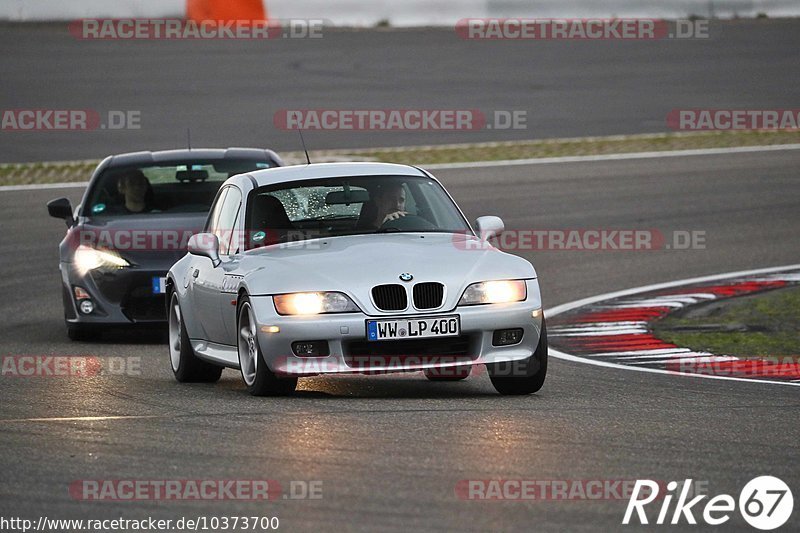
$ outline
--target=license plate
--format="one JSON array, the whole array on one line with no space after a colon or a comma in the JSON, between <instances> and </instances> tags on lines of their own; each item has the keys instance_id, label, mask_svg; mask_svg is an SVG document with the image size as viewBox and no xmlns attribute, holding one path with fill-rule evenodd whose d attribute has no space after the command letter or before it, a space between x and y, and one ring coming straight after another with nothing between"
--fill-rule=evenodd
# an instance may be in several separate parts
<instances>
[{"instance_id":1,"label":"license plate","mask_svg":"<svg viewBox=\"0 0 800 533\"><path fill-rule=\"evenodd\" d=\"M422 338L460 336L460 317L457 315L447 316L400 319L367 320L367 340L372 341L414 339Z\"/></svg>"},{"instance_id":2,"label":"license plate","mask_svg":"<svg viewBox=\"0 0 800 533\"><path fill-rule=\"evenodd\" d=\"M165 294L166 277L152 277L152 290L153 294Z\"/></svg>"}]
</instances>

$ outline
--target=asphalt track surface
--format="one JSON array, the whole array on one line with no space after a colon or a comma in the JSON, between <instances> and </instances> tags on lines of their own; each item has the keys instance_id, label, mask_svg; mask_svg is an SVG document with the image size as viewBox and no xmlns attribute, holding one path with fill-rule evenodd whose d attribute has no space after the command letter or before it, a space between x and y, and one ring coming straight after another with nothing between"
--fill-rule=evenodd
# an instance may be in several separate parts
<instances>
[{"instance_id":1,"label":"asphalt track surface","mask_svg":"<svg viewBox=\"0 0 800 533\"><path fill-rule=\"evenodd\" d=\"M237 372L226 370L218 385L180 385L173 381L162 334L120 333L95 343L69 343L62 326L56 246L64 231L62 222L46 217L44 201L64 193L76 201L79 189L0 193L3 231L0 241L0 334L2 355L86 355L141 358L141 375L82 378L0 378L0 516L67 518L126 518L241 515L279 516L282 530L322 530L605 531L621 529L625 501L497 502L461 501L454 487L462 479L609 480L644 478L707 481L710 494L737 494L748 480L760 475L776 475L800 492L798 408L800 400L794 387L687 378L601 368L552 359L547 382L538 394L525 397L497 396L484 372L461 383L431 384L420 374L307 378L294 398L250 398ZM647 228L706 231L705 250L519 252L535 262L547 307L597 294L652 283L744 269L799 263L800 151L781 152L450 170L436 172L469 215L499 214L511 229ZM323 481L322 500L259 502L81 502L70 497L68 484L80 479L262 479ZM736 512L725 528L753 531ZM799 524L797 508L787 530Z\"/></svg>"},{"instance_id":2,"label":"asphalt track surface","mask_svg":"<svg viewBox=\"0 0 800 533\"><path fill-rule=\"evenodd\" d=\"M0 132L0 163L100 158L118 152L186 147L186 129L190 127L193 146L263 146L283 151L301 149L297 134L274 127L273 114L283 109L478 109L491 117L494 110L526 111L527 128L512 130L487 129L465 132L411 131L308 131L305 138L310 149L369 147L601 135L668 131L665 120L669 110L687 108L794 108L800 96L796 60L800 42L800 19L759 21L749 20L721 22L712 26L710 39L674 41L464 41L451 28L390 30L325 30L321 39L279 39L260 41L78 41L69 34L66 24L0 24L0 109L89 109L105 115L108 110L140 112L142 129L44 132Z\"/></svg>"}]
</instances>

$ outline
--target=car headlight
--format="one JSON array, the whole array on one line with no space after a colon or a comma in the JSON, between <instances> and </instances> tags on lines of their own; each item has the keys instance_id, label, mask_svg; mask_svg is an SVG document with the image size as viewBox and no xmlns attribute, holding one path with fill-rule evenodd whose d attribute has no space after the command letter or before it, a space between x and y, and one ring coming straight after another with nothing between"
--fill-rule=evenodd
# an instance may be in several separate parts
<instances>
[{"instance_id":1,"label":"car headlight","mask_svg":"<svg viewBox=\"0 0 800 533\"><path fill-rule=\"evenodd\" d=\"M130 263L121 257L116 252L105 250L100 250L82 245L76 249L74 256L74 261L78 269L83 273L99 268L122 268L130 266Z\"/></svg>"},{"instance_id":2,"label":"car headlight","mask_svg":"<svg viewBox=\"0 0 800 533\"><path fill-rule=\"evenodd\" d=\"M460 300L458 305L474 305L504 303L522 301L526 299L527 295L526 285L525 281L519 280L505 280L501 281L489 281L474 283L468 286Z\"/></svg>"},{"instance_id":3,"label":"car headlight","mask_svg":"<svg viewBox=\"0 0 800 533\"><path fill-rule=\"evenodd\" d=\"M276 310L280 315L311 315L329 313L337 313L356 312L360 310L352 301L349 297L342 293L336 292L306 292L302 293L293 293L272 296Z\"/></svg>"}]
</instances>

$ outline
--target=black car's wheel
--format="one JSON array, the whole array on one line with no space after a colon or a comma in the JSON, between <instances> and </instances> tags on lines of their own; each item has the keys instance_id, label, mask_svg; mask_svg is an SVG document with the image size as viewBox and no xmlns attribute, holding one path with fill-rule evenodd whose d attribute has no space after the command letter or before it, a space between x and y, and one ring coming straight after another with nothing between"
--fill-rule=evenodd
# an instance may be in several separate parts
<instances>
[{"instance_id":1,"label":"black car's wheel","mask_svg":"<svg viewBox=\"0 0 800 533\"><path fill-rule=\"evenodd\" d=\"M219 366L208 363L197 358L191 346L185 327L177 295L174 291L170 297L170 302L168 319L169 327L169 339L170 361L174 376L178 382L202 382L213 383L220 379L223 368Z\"/></svg>"},{"instance_id":2,"label":"black car's wheel","mask_svg":"<svg viewBox=\"0 0 800 533\"><path fill-rule=\"evenodd\" d=\"M239 301L237 324L238 340L238 354L242 377L250 394L256 396L285 396L294 392L297 384L297 378L279 377L269 369L263 357L257 337L258 330L253 309L248 296L242 296Z\"/></svg>"},{"instance_id":3,"label":"black car's wheel","mask_svg":"<svg viewBox=\"0 0 800 533\"><path fill-rule=\"evenodd\" d=\"M73 341L88 341L96 339L99 335L99 330L95 327L83 324L66 323L67 334L69 339Z\"/></svg>"},{"instance_id":4,"label":"black car's wheel","mask_svg":"<svg viewBox=\"0 0 800 533\"><path fill-rule=\"evenodd\" d=\"M452 381L460 381L466 379L471 373L472 366L460 366L458 367L452 367L436 369L426 369L423 371L426 378L431 381L443 382Z\"/></svg>"},{"instance_id":5,"label":"black car's wheel","mask_svg":"<svg viewBox=\"0 0 800 533\"><path fill-rule=\"evenodd\" d=\"M493 386L501 395L526 395L539 391L543 385L546 377L548 357L548 349L546 325L543 318L540 339L536 350L532 356L525 361L493 364L486 365Z\"/></svg>"}]
</instances>

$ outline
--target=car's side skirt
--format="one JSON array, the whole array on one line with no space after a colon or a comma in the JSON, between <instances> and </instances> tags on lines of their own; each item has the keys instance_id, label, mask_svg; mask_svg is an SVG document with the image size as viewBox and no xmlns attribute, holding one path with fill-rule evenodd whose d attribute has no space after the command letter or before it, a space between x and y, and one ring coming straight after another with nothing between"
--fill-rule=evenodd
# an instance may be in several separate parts
<instances>
[{"instance_id":1,"label":"car's side skirt","mask_svg":"<svg viewBox=\"0 0 800 533\"><path fill-rule=\"evenodd\" d=\"M238 356L238 351L236 347L214 343L203 340L190 340L192 347L197 357L208 362L236 369L240 368Z\"/></svg>"}]
</instances>

